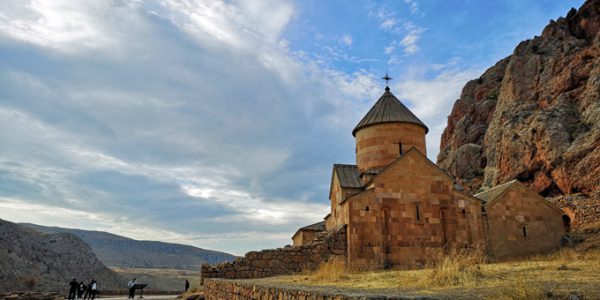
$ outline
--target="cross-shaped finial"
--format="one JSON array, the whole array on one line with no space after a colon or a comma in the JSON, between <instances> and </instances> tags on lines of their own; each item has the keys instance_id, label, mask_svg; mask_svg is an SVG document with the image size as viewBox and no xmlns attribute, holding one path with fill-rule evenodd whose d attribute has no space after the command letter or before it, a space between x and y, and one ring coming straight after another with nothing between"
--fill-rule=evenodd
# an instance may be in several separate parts
<instances>
[{"instance_id":1,"label":"cross-shaped finial","mask_svg":"<svg viewBox=\"0 0 600 300\"><path fill-rule=\"evenodd\" d=\"M389 86L388 84L391 79L394 79L390 77L386 71L386 73L384 77L381 78L386 81L386 90L389 90Z\"/></svg>"}]
</instances>

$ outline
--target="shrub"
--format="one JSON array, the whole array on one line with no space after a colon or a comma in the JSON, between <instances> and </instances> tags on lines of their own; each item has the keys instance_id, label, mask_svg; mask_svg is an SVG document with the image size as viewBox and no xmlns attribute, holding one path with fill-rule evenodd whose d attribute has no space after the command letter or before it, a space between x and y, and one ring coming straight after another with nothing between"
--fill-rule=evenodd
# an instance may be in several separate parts
<instances>
[{"instance_id":1,"label":"shrub","mask_svg":"<svg viewBox=\"0 0 600 300\"><path fill-rule=\"evenodd\" d=\"M23 279L24 285L27 290L32 290L37 284L37 279L33 277L28 277Z\"/></svg>"},{"instance_id":2,"label":"shrub","mask_svg":"<svg viewBox=\"0 0 600 300\"><path fill-rule=\"evenodd\" d=\"M427 286L441 287L448 286L458 286L471 285L476 283L477 279L483 277L480 266L483 260L481 256L477 254L472 254L463 252L456 253L445 255L429 264L431 269L427 275L422 278L422 283Z\"/></svg>"},{"instance_id":3,"label":"shrub","mask_svg":"<svg viewBox=\"0 0 600 300\"><path fill-rule=\"evenodd\" d=\"M345 257L334 257L336 256L330 258L327 262L321 263L318 269L310 275L311 279L315 281L336 281L342 279L348 279L348 270Z\"/></svg>"},{"instance_id":4,"label":"shrub","mask_svg":"<svg viewBox=\"0 0 600 300\"><path fill-rule=\"evenodd\" d=\"M524 278L519 279L512 285L503 285L497 290L498 294L498 299L502 299L521 300L521 299L536 300L547 299L547 295L548 296L552 295L550 291L546 291L540 286L535 284L532 280Z\"/></svg>"}]
</instances>

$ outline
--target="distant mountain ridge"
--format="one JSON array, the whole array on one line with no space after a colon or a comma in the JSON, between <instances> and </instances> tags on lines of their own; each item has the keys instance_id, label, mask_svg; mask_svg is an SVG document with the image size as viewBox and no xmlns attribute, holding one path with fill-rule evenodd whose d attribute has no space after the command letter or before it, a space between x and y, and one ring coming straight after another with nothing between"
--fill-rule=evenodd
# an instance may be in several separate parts
<instances>
[{"instance_id":1,"label":"distant mountain ridge","mask_svg":"<svg viewBox=\"0 0 600 300\"><path fill-rule=\"evenodd\" d=\"M70 233L80 238L91 247L93 251L104 264L110 267L127 268L158 268L188 270L199 270L201 265L205 263L216 264L227 261L233 261L237 256L222 252L203 249L192 246L154 241L150 241L136 240L106 232L54 227L50 227L26 223L22 223L23 226L45 233Z\"/></svg>"},{"instance_id":2,"label":"distant mountain ridge","mask_svg":"<svg viewBox=\"0 0 600 300\"><path fill-rule=\"evenodd\" d=\"M30 290L31 291L50 291L64 293L68 288L69 281L74 278L87 283L93 278L98 281L98 287L101 292L120 290L125 285L126 281L113 271L109 269L99 260L90 247L75 235L68 233L45 234L17 224L0 219L0 291L5 292Z\"/></svg>"}]
</instances>

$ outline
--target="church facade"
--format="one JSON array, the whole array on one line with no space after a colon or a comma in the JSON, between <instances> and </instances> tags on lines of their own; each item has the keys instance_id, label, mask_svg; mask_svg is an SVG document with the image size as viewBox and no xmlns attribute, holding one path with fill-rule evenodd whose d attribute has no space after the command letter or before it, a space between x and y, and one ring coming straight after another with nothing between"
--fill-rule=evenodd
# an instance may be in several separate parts
<instances>
[{"instance_id":1,"label":"church facade","mask_svg":"<svg viewBox=\"0 0 600 300\"><path fill-rule=\"evenodd\" d=\"M352 133L356 140L356 165L334 164L332 172L329 197L332 211L324 218L324 232L332 232L344 227L347 235L347 261L350 266L358 268L414 267L423 265L441 255L460 250L480 251L493 259L503 259L540 253L559 248L564 233L562 211L517 181L510 182L476 195L465 194L455 180L426 157L426 142L427 126L394 96L387 86L385 92L358 124ZM310 236L318 235L314 229L323 227L323 222L300 228L294 236L294 246L311 244Z\"/></svg>"}]
</instances>

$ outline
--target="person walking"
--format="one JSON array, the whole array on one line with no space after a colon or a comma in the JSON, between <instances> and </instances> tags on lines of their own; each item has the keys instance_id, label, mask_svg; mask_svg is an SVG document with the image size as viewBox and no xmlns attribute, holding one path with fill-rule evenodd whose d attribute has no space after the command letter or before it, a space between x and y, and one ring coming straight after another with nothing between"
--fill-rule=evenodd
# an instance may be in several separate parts
<instances>
[{"instance_id":1,"label":"person walking","mask_svg":"<svg viewBox=\"0 0 600 300\"><path fill-rule=\"evenodd\" d=\"M85 289L86 286L85 285L82 280L78 285L77 297L78 299L82 299Z\"/></svg>"},{"instance_id":2,"label":"person walking","mask_svg":"<svg viewBox=\"0 0 600 300\"><path fill-rule=\"evenodd\" d=\"M134 297L135 292L136 278L133 278L132 280L128 282L129 294L128 298L129 298L133 299Z\"/></svg>"},{"instance_id":3,"label":"person walking","mask_svg":"<svg viewBox=\"0 0 600 300\"><path fill-rule=\"evenodd\" d=\"M91 291L92 283L91 281L85 288L85 295L84 293L83 299L89 299L91 295Z\"/></svg>"},{"instance_id":4,"label":"person walking","mask_svg":"<svg viewBox=\"0 0 600 300\"><path fill-rule=\"evenodd\" d=\"M187 292L190 286L190 284L188 280L186 278L185 283L185 292Z\"/></svg>"},{"instance_id":5,"label":"person walking","mask_svg":"<svg viewBox=\"0 0 600 300\"><path fill-rule=\"evenodd\" d=\"M98 291L97 286L97 282L93 279L92 278L91 287L91 299L94 300L96 296Z\"/></svg>"},{"instance_id":6,"label":"person walking","mask_svg":"<svg viewBox=\"0 0 600 300\"><path fill-rule=\"evenodd\" d=\"M70 285L68 298L66 299L73 300L74 300L76 296L76 292L77 290L78 284L75 278L74 279L73 278L69 284Z\"/></svg>"}]
</instances>

